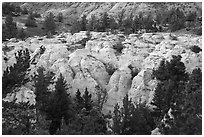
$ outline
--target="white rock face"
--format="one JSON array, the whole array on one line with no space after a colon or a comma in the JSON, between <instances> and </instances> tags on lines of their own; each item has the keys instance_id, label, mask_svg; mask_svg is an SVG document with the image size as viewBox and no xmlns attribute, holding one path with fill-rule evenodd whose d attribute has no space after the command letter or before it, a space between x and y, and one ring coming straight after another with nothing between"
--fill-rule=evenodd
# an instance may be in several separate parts
<instances>
[{"instance_id":1,"label":"white rock face","mask_svg":"<svg viewBox=\"0 0 204 137\"><path fill-rule=\"evenodd\" d=\"M104 105L103 112L108 114L108 111L112 111L116 103L121 104L123 99L126 94L136 102L145 102L148 106L152 100L157 83L157 81L153 79L151 75L153 69L157 69L162 59L171 60L173 55L181 55L182 57L181 61L185 64L187 72L191 72L193 69L202 67L202 52L198 53L195 53L190 50L190 46L196 45L202 48L202 37L198 36L182 35L176 35L177 39L173 40L169 33L158 33L154 34L150 33L146 33L141 35L135 34L130 34L129 36L125 36L122 34L109 34L105 32L91 32L91 39L86 44L85 48L79 49L77 48L81 48L81 44L76 43L87 37L86 32L82 31L73 35L69 33L64 33L49 39L42 37L29 38L24 41L10 41L7 45L10 49L10 51L3 51L2 54L3 58L7 57L8 61L3 60L2 65L4 71L7 66L13 65L15 62L15 58L14 53L21 49L28 48L32 58L35 58L36 64L32 64L31 67L30 75L33 75L36 71L38 67L43 66L48 71L53 71L56 75L56 79L60 73L63 75L67 83L71 95L74 96L77 90L84 93L86 87L93 96L93 100L97 100L97 93L101 92L98 87L103 90L107 91L107 100ZM123 44L123 48L121 53L118 53L113 47L119 44ZM43 54L38 54L41 45L43 45L46 49ZM110 75L107 68L108 65L111 65L113 74ZM132 76L134 70L140 71L137 75ZM23 95L26 94L30 90L23 90ZM69 49L70 45L74 49ZM65 43L61 42L65 39ZM2 46L5 47L5 42ZM33 88L29 89L33 91ZM23 100L19 98L19 100Z\"/></svg>"}]
</instances>

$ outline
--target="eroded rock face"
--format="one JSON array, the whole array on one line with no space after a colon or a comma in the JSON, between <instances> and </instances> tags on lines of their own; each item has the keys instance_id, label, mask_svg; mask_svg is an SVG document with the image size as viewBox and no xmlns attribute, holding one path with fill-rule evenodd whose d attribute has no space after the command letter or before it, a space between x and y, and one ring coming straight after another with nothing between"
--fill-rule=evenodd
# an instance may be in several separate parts
<instances>
[{"instance_id":1,"label":"eroded rock face","mask_svg":"<svg viewBox=\"0 0 204 137\"><path fill-rule=\"evenodd\" d=\"M3 70L5 70L7 66L13 65L15 61L14 53L18 50L28 48L32 57L35 61L31 66L31 70L29 75L33 75L36 71L38 67L43 66L48 71L53 71L56 75L56 80L61 72L67 83L71 96L74 96L78 89L83 94L86 87L91 94L94 100L97 100L97 93L102 91L107 91L107 100L104 105L103 112L108 114L108 111L112 111L116 103L121 104L123 99L126 94L136 102L142 102L149 105L153 98L155 88L157 84L156 80L152 79L152 70L157 69L162 59L171 60L172 55L181 55L182 57L181 61L184 63L188 72L192 72L192 70L198 67L202 68L202 51L198 53L191 52L190 46L196 45L202 48L202 37L186 35L175 35L176 39L172 39L172 34L166 33L158 33L154 34L150 33L146 33L141 35L135 34L130 34L129 36L125 36L122 34L111 34L99 32L91 32L91 38L86 43L85 47L81 49L79 41L87 37L85 32L81 32L73 35L69 33L64 33L49 39L42 37L29 38L24 41L8 42L9 51L3 51L1 54L9 60L2 60ZM123 48L120 53L113 47L118 45L116 44L122 44ZM46 48L45 52L42 54L38 54L40 46L42 45ZM25 90L20 90L19 94L23 91L23 95ZM74 49L70 50L70 46L74 47ZM33 91L35 89L28 87ZM6 47L4 43L2 47ZM137 75L135 70L139 73ZM108 66L113 66L109 68Z\"/></svg>"}]
</instances>

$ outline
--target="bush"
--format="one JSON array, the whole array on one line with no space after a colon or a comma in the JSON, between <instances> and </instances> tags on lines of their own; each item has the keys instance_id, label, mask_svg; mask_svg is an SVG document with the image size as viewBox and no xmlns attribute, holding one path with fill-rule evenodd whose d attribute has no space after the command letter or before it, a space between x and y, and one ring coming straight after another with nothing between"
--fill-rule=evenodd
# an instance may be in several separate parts
<instances>
[{"instance_id":1,"label":"bush","mask_svg":"<svg viewBox=\"0 0 204 137\"><path fill-rule=\"evenodd\" d=\"M113 49L115 49L118 53L122 53L123 48L124 48L122 44L122 42L117 42L117 43L113 45Z\"/></svg>"},{"instance_id":2,"label":"bush","mask_svg":"<svg viewBox=\"0 0 204 137\"><path fill-rule=\"evenodd\" d=\"M199 47L195 45L195 46L190 47L191 51L195 53L198 53L203 50Z\"/></svg>"},{"instance_id":3,"label":"bush","mask_svg":"<svg viewBox=\"0 0 204 137\"><path fill-rule=\"evenodd\" d=\"M202 27L197 27L193 29L193 33L197 35L202 36Z\"/></svg>"},{"instance_id":4,"label":"bush","mask_svg":"<svg viewBox=\"0 0 204 137\"><path fill-rule=\"evenodd\" d=\"M112 75L116 70L116 69L113 65L109 64L105 64L106 69L106 73L107 71L109 75Z\"/></svg>"},{"instance_id":5,"label":"bush","mask_svg":"<svg viewBox=\"0 0 204 137\"><path fill-rule=\"evenodd\" d=\"M59 22L63 22L63 15L60 11L60 13L58 13L57 17L56 17Z\"/></svg>"},{"instance_id":6,"label":"bush","mask_svg":"<svg viewBox=\"0 0 204 137\"><path fill-rule=\"evenodd\" d=\"M40 18L41 16L42 15L36 12L34 12L33 15L34 18Z\"/></svg>"}]
</instances>

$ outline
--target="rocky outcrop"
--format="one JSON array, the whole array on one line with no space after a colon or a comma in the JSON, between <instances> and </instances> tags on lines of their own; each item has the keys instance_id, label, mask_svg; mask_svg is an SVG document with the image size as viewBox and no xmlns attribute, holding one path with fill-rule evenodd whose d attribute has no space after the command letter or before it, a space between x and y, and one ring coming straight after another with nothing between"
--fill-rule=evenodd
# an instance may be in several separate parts
<instances>
[{"instance_id":1,"label":"rocky outcrop","mask_svg":"<svg viewBox=\"0 0 204 137\"><path fill-rule=\"evenodd\" d=\"M54 38L39 37L29 38L24 41L7 42L7 50L4 50L5 44L4 42L2 55L8 59L7 61L3 60L3 71L8 66L12 65L15 61L14 53L18 50L28 48L31 54L31 58L35 60L31 65L31 70L29 75L33 75L36 71L38 67L43 66L48 71L53 71L56 75L56 80L60 73L63 75L67 83L68 92L70 92L73 97L78 90L83 93L86 87L93 96L93 100L97 100L97 94L103 90L107 92L107 100L104 105L103 112L107 113L112 110L116 103L122 104L122 100L127 93L134 102L141 102L149 105L153 98L155 88L157 84L156 80L152 78L152 70L158 68L161 60L164 59L170 60L172 55L181 55L187 71L190 72L195 68L202 67L202 51L198 53L192 52L190 48L192 45L196 45L202 48L202 37L186 35L180 35L165 33L146 33L141 35L137 34L131 34L128 36L121 34L114 34L98 32L91 32L91 38L86 43L85 47L81 47L80 41L87 37L85 32L80 32L73 35L69 33L65 33L52 37ZM117 44L121 44L123 48L120 54L114 47L119 45ZM39 54L39 49L42 44L45 50L42 54ZM26 87L32 91L34 90L31 85ZM29 90L20 90L19 95L23 91L23 93ZM71 50L70 47L74 47Z\"/></svg>"}]
</instances>

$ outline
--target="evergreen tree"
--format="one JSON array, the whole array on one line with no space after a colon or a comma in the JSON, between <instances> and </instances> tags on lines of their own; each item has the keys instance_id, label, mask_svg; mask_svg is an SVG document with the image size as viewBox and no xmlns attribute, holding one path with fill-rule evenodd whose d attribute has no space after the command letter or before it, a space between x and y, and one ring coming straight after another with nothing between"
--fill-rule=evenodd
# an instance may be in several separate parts
<instances>
[{"instance_id":1,"label":"evergreen tree","mask_svg":"<svg viewBox=\"0 0 204 137\"><path fill-rule=\"evenodd\" d=\"M81 92L78 90L77 90L75 98L75 103L77 112L79 112L83 107L83 103L81 103L85 100L81 97Z\"/></svg>"},{"instance_id":2,"label":"evergreen tree","mask_svg":"<svg viewBox=\"0 0 204 137\"><path fill-rule=\"evenodd\" d=\"M83 14L81 21L81 31L86 31L87 29L87 21L86 17L88 16L84 15Z\"/></svg>"},{"instance_id":3,"label":"evergreen tree","mask_svg":"<svg viewBox=\"0 0 204 137\"><path fill-rule=\"evenodd\" d=\"M17 28L16 24L13 20L12 16L10 15L8 15L5 20L5 25L3 27L3 31L6 33L2 33L2 37L4 40L7 39L13 38L17 37Z\"/></svg>"},{"instance_id":4,"label":"evergreen tree","mask_svg":"<svg viewBox=\"0 0 204 137\"><path fill-rule=\"evenodd\" d=\"M24 7L22 11L22 14L28 14L28 11L26 7Z\"/></svg>"},{"instance_id":5,"label":"evergreen tree","mask_svg":"<svg viewBox=\"0 0 204 137\"><path fill-rule=\"evenodd\" d=\"M37 27L36 21L32 12L31 12L27 18L25 25L25 26L32 27Z\"/></svg>"},{"instance_id":6,"label":"evergreen tree","mask_svg":"<svg viewBox=\"0 0 204 137\"><path fill-rule=\"evenodd\" d=\"M18 32L18 38L22 39L20 40L25 40L26 36L26 35L23 28Z\"/></svg>"},{"instance_id":7,"label":"evergreen tree","mask_svg":"<svg viewBox=\"0 0 204 137\"><path fill-rule=\"evenodd\" d=\"M138 16L135 16L134 21L133 19L132 30L133 34L134 33L140 29L140 25L141 25L139 21L140 20Z\"/></svg>"},{"instance_id":8,"label":"evergreen tree","mask_svg":"<svg viewBox=\"0 0 204 137\"><path fill-rule=\"evenodd\" d=\"M96 31L97 29L97 20L95 16L96 15L91 15L91 18L88 24L88 30L92 31Z\"/></svg>"},{"instance_id":9,"label":"evergreen tree","mask_svg":"<svg viewBox=\"0 0 204 137\"><path fill-rule=\"evenodd\" d=\"M91 99L92 95L90 94L89 93L86 87L83 97L84 101L83 103L84 107L86 110L86 111L90 111L91 110L93 105L92 106L93 101Z\"/></svg>"},{"instance_id":10,"label":"evergreen tree","mask_svg":"<svg viewBox=\"0 0 204 137\"><path fill-rule=\"evenodd\" d=\"M101 31L105 32L103 31L107 31L105 30L110 27L110 19L107 12L104 12L102 16L100 24L102 25L100 27Z\"/></svg>"},{"instance_id":11,"label":"evergreen tree","mask_svg":"<svg viewBox=\"0 0 204 137\"><path fill-rule=\"evenodd\" d=\"M48 16L47 15L44 21L44 27L47 34L51 33L49 34L55 34L56 25L54 21L54 17L53 13L50 12Z\"/></svg>"},{"instance_id":12,"label":"evergreen tree","mask_svg":"<svg viewBox=\"0 0 204 137\"><path fill-rule=\"evenodd\" d=\"M118 134L127 135L132 135L137 134L139 135L146 134L144 135L151 134L151 129L152 131L155 127L154 121L150 114L150 111L142 104L135 105L128 99L128 95L126 95L123 100L123 105L121 109L120 110L118 105L115 106L114 111L114 115L113 120L114 124L113 125L113 129L114 133Z\"/></svg>"},{"instance_id":13,"label":"evergreen tree","mask_svg":"<svg viewBox=\"0 0 204 137\"><path fill-rule=\"evenodd\" d=\"M186 16L186 21L191 21L191 22L195 21L197 17L197 13L196 12L192 12L190 11Z\"/></svg>"},{"instance_id":14,"label":"evergreen tree","mask_svg":"<svg viewBox=\"0 0 204 137\"><path fill-rule=\"evenodd\" d=\"M112 128L114 132L114 133L119 134L121 134L121 127L122 129L121 124L122 118L119 105L117 103L114 107L113 115L114 113L113 118L113 123L114 123Z\"/></svg>"},{"instance_id":15,"label":"evergreen tree","mask_svg":"<svg viewBox=\"0 0 204 137\"><path fill-rule=\"evenodd\" d=\"M2 5L2 13L4 16L7 15L12 15L12 12L15 12L15 6L9 2L3 2Z\"/></svg>"},{"instance_id":16,"label":"evergreen tree","mask_svg":"<svg viewBox=\"0 0 204 137\"><path fill-rule=\"evenodd\" d=\"M122 27L123 23L124 16L125 10L124 9L120 12L119 12L117 20L118 22L118 28Z\"/></svg>"},{"instance_id":17,"label":"evergreen tree","mask_svg":"<svg viewBox=\"0 0 204 137\"><path fill-rule=\"evenodd\" d=\"M177 111L173 113L174 117L174 119L170 125L172 127L167 129L165 127L163 128L165 134L171 134L190 135L201 135L202 133L202 76L201 78L202 74L201 69L195 69L190 75L188 83L187 83L184 91L182 91L182 97L180 98L181 102L180 104L177 104L177 108L180 110L177 109Z\"/></svg>"},{"instance_id":18,"label":"evergreen tree","mask_svg":"<svg viewBox=\"0 0 204 137\"><path fill-rule=\"evenodd\" d=\"M11 93L17 87L19 87L26 83L29 79L26 77L25 77L27 73L29 66L30 68L30 62L29 64L30 58L30 57L28 49L24 49L26 50L21 50L16 53L15 54L16 62L13 66L7 67L7 68L4 72L2 78L2 94L3 98L6 97L7 93Z\"/></svg>"},{"instance_id":19,"label":"evergreen tree","mask_svg":"<svg viewBox=\"0 0 204 137\"><path fill-rule=\"evenodd\" d=\"M184 14L181 10L180 11L178 7L177 9L173 9L169 11L167 15L166 22L168 22L170 24L168 28L169 30L174 31L181 29L185 27L185 24L184 23L186 19Z\"/></svg>"},{"instance_id":20,"label":"evergreen tree","mask_svg":"<svg viewBox=\"0 0 204 137\"><path fill-rule=\"evenodd\" d=\"M35 119L35 114L34 105L29 104L29 102L24 102L16 103L15 100L11 102L3 101L2 102L2 134L5 135L28 135L32 133L32 129L34 126L34 125L31 121Z\"/></svg>"},{"instance_id":21,"label":"evergreen tree","mask_svg":"<svg viewBox=\"0 0 204 137\"><path fill-rule=\"evenodd\" d=\"M48 86L53 83L52 78L53 80L54 73L50 72L49 72L46 74L44 74L45 69L43 67L39 67L37 70L37 75L36 72L34 76L32 76L32 80L34 81L35 92L36 98L35 97L36 103L35 105L36 109L36 120L37 126L40 126L40 120L42 120L46 113L49 106L49 101L51 94L48 89Z\"/></svg>"},{"instance_id":22,"label":"evergreen tree","mask_svg":"<svg viewBox=\"0 0 204 137\"><path fill-rule=\"evenodd\" d=\"M15 9L15 14L16 12L19 16L21 14L22 10L20 7L21 6L16 6Z\"/></svg>"},{"instance_id":23,"label":"evergreen tree","mask_svg":"<svg viewBox=\"0 0 204 137\"><path fill-rule=\"evenodd\" d=\"M57 130L61 128L62 118L63 120L63 117L66 122L67 125L68 123L68 121L71 117L71 102L69 94L68 95L67 90L66 86L67 86L66 82L63 77L61 73L56 83L55 87L55 91L52 97L51 98L49 106L47 112L47 114L52 121L50 125L50 126L49 130L50 134L56 134Z\"/></svg>"},{"instance_id":24,"label":"evergreen tree","mask_svg":"<svg viewBox=\"0 0 204 137\"><path fill-rule=\"evenodd\" d=\"M74 117L70 122L63 134L68 134L87 135L96 135L105 134L107 133L106 122L105 118L101 111L96 107L99 107L95 105L91 99L91 95L86 88L86 89L83 96L81 96L81 94L78 89L76 94L75 101L75 109L77 112ZM61 134L61 132L58 133Z\"/></svg>"},{"instance_id":25,"label":"evergreen tree","mask_svg":"<svg viewBox=\"0 0 204 137\"><path fill-rule=\"evenodd\" d=\"M201 128L202 118L200 117L202 113L201 96L202 92L201 91L201 82L202 80L201 75L201 70L199 69L194 70L190 76L185 72L185 68L184 63L180 62L181 58L180 56L174 56L170 62L166 61L167 62L163 61L158 69L154 73L155 77L160 81L155 91L154 98L152 104L156 106L154 116L157 120L160 125L160 129L163 134L201 134L202 132ZM167 117L164 124L159 123L164 116ZM171 108L171 114L173 115L173 119L169 117L167 113ZM167 75L161 75L165 73Z\"/></svg>"}]
</instances>

